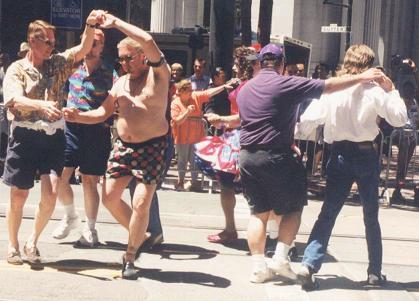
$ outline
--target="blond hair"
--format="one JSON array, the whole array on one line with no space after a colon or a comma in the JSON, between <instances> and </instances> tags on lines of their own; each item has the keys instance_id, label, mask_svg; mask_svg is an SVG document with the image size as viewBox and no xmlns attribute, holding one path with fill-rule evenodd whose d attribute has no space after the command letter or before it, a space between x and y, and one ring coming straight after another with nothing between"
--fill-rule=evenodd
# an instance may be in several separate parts
<instances>
[{"instance_id":1,"label":"blond hair","mask_svg":"<svg viewBox=\"0 0 419 301\"><path fill-rule=\"evenodd\" d=\"M375 53L371 48L366 45L362 44L355 44L348 48L345 55L342 70L338 75L351 74L358 74L372 67L375 59Z\"/></svg>"},{"instance_id":2,"label":"blond hair","mask_svg":"<svg viewBox=\"0 0 419 301\"><path fill-rule=\"evenodd\" d=\"M179 63L173 63L171 66L172 71L174 69L175 69L183 71L183 66Z\"/></svg>"},{"instance_id":3,"label":"blond hair","mask_svg":"<svg viewBox=\"0 0 419 301\"><path fill-rule=\"evenodd\" d=\"M184 79L182 80L177 83L176 84L176 88L178 93L187 89L191 87L191 83L188 79Z\"/></svg>"},{"instance_id":4,"label":"blond hair","mask_svg":"<svg viewBox=\"0 0 419 301\"><path fill-rule=\"evenodd\" d=\"M138 52L143 52L143 49L140 43L130 37L126 37L117 44L117 48L119 49L123 47L127 47L135 49Z\"/></svg>"},{"instance_id":5,"label":"blond hair","mask_svg":"<svg viewBox=\"0 0 419 301\"><path fill-rule=\"evenodd\" d=\"M29 37L33 34L36 34L42 32L42 30L51 30L55 33L56 27L47 22L42 20L36 20L32 22L31 22L28 27L27 36L28 41L29 41Z\"/></svg>"}]
</instances>

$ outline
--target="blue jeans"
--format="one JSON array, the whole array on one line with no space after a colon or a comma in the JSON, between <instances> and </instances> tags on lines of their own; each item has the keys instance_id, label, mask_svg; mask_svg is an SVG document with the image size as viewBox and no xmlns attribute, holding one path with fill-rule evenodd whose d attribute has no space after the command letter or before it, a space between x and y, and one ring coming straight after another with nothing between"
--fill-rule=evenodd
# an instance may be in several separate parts
<instances>
[{"instance_id":1,"label":"blue jeans","mask_svg":"<svg viewBox=\"0 0 419 301\"><path fill-rule=\"evenodd\" d=\"M149 217L149 224L147 230L151 235L155 236L159 234L163 234L163 231L161 223L159 211L158 196L156 191L153 195L150 208ZM170 166L170 163L174 155L174 147L173 138L170 133L167 138L168 146L165 155L165 164L166 168L163 173L161 178L163 182L165 177ZM134 177L129 184L129 188L131 199L132 201L136 185L136 181ZM162 183L159 183L156 190L160 189Z\"/></svg>"},{"instance_id":2,"label":"blue jeans","mask_svg":"<svg viewBox=\"0 0 419 301\"><path fill-rule=\"evenodd\" d=\"M379 168L378 156L371 143L365 143L357 144L347 141L335 142L332 146L330 158L326 170L326 190L325 199L321 211L315 224L312 230L304 253L304 257L302 263L317 272L321 267L335 221L350 191L353 182L357 183L362 206L368 251L369 264L368 269L368 274L375 274L380 275L382 264L382 250L381 231L378 219L378 191L380 167Z\"/></svg>"}]
</instances>

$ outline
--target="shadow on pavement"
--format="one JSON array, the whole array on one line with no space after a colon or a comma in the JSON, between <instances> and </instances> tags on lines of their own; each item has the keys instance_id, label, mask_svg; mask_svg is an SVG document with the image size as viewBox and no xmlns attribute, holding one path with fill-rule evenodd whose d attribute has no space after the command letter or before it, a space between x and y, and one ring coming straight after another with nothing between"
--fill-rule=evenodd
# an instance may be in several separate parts
<instances>
[{"instance_id":1,"label":"shadow on pavement","mask_svg":"<svg viewBox=\"0 0 419 301\"><path fill-rule=\"evenodd\" d=\"M155 246L151 249L142 250L141 253L159 254L161 258L173 260L202 260L209 259L213 258L219 254L219 252L214 250L210 250L202 247L180 244L163 243ZM101 244L96 248L103 249L108 249L126 251L127 245L122 243L110 241L106 241L105 244Z\"/></svg>"},{"instance_id":2,"label":"shadow on pavement","mask_svg":"<svg viewBox=\"0 0 419 301\"><path fill-rule=\"evenodd\" d=\"M209 287L220 288L226 288L231 285L231 281L225 278L205 273L197 272L171 271L162 271L158 269L148 269L142 268L139 272L139 277L141 277L166 283L182 283L195 284Z\"/></svg>"},{"instance_id":3,"label":"shadow on pavement","mask_svg":"<svg viewBox=\"0 0 419 301\"><path fill-rule=\"evenodd\" d=\"M354 281L346 277L339 276L330 274L328 275L323 274L321 275L315 275L316 281L316 291L337 289L352 290L383 290L402 291L406 290L411 291L419 290L419 282L413 282L405 283L388 280L384 286L376 286L368 285L366 281Z\"/></svg>"},{"instance_id":4,"label":"shadow on pavement","mask_svg":"<svg viewBox=\"0 0 419 301\"><path fill-rule=\"evenodd\" d=\"M55 269L60 272L63 272L92 278L105 281L111 281L115 277L106 277L98 275L94 273L90 274L82 273L88 271L100 270L119 271L121 270L121 264L113 262L101 262L89 260L73 259L67 259L69 260L48 261L40 263L35 265L29 263L31 269L39 271L49 268Z\"/></svg>"}]
</instances>

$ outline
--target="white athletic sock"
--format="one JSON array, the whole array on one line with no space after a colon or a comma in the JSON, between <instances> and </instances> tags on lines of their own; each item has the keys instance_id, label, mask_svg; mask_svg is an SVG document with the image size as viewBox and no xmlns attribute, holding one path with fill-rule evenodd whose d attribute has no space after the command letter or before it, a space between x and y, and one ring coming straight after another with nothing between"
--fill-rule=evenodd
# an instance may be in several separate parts
<instances>
[{"instance_id":1,"label":"white athletic sock","mask_svg":"<svg viewBox=\"0 0 419 301\"><path fill-rule=\"evenodd\" d=\"M252 258L253 266L253 271L265 271L266 269L267 268L264 254L255 254L250 258Z\"/></svg>"},{"instance_id":2,"label":"white athletic sock","mask_svg":"<svg viewBox=\"0 0 419 301\"><path fill-rule=\"evenodd\" d=\"M94 231L95 227L96 219L90 219L86 217L86 219L85 228L86 228L92 231L93 229Z\"/></svg>"},{"instance_id":3,"label":"white athletic sock","mask_svg":"<svg viewBox=\"0 0 419 301\"><path fill-rule=\"evenodd\" d=\"M283 261L288 261L288 254L291 247L290 246L278 241L276 246L275 253L273 257L274 260Z\"/></svg>"},{"instance_id":4,"label":"white athletic sock","mask_svg":"<svg viewBox=\"0 0 419 301\"><path fill-rule=\"evenodd\" d=\"M63 205L63 207L65 214L68 218L73 218L77 217L77 212L76 214L74 203L67 205Z\"/></svg>"}]
</instances>

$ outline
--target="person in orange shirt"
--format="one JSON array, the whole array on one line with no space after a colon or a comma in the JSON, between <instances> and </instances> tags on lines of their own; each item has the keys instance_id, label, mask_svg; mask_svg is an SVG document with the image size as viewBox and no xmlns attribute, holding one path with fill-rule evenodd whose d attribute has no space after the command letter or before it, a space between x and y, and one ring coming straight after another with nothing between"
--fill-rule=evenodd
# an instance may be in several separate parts
<instances>
[{"instance_id":1,"label":"person in orange shirt","mask_svg":"<svg viewBox=\"0 0 419 301\"><path fill-rule=\"evenodd\" d=\"M209 101L211 97L221 92L225 89L232 89L231 85L236 79L231 80L224 85L202 91L192 91L192 86L189 80L185 79L176 84L177 89L177 93L171 104L172 130L178 158L178 181L175 186L176 190L186 190L199 191L201 188L197 178L197 169L194 162L194 144L200 141L201 138L205 136L202 108L202 104ZM184 182L188 161L190 166L192 183L185 184Z\"/></svg>"}]
</instances>

